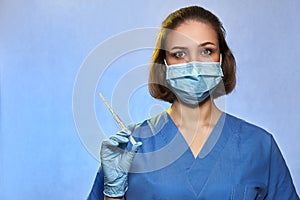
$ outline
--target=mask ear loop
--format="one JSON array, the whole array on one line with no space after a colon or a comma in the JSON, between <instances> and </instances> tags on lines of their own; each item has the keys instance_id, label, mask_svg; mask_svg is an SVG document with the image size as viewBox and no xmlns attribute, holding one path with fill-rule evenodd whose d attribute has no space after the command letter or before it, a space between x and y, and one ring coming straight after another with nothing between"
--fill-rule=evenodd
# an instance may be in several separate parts
<instances>
[{"instance_id":1,"label":"mask ear loop","mask_svg":"<svg viewBox=\"0 0 300 200\"><path fill-rule=\"evenodd\" d=\"M166 66L167 68L168 66L168 65L165 59L164 58L164 63Z\"/></svg>"}]
</instances>

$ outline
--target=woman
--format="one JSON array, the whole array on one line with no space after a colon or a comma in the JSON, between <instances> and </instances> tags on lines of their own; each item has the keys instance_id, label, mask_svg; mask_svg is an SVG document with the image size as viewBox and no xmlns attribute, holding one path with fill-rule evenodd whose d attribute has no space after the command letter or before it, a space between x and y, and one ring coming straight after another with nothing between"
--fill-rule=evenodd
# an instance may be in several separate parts
<instances>
[{"instance_id":1,"label":"woman","mask_svg":"<svg viewBox=\"0 0 300 200\"><path fill-rule=\"evenodd\" d=\"M289 171L277 145L272 136L264 130L219 110L215 104L214 99L231 92L235 86L235 59L227 45L224 36L225 32L219 19L210 12L200 7L192 6L178 10L169 15L163 23L157 41L156 48L153 54L149 77L149 91L154 98L160 99L172 103L171 107L165 112L136 126L123 130L103 141L101 148L101 166L88 199L206 199L298 199ZM138 142L131 145L128 138L131 133Z\"/></svg>"}]
</instances>

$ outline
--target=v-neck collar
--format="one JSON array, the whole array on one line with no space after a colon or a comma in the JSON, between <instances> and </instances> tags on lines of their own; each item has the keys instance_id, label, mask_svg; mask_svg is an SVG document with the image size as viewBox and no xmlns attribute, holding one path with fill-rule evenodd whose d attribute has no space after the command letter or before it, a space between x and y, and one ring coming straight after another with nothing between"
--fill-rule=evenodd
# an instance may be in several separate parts
<instances>
[{"instance_id":1,"label":"v-neck collar","mask_svg":"<svg viewBox=\"0 0 300 200\"><path fill-rule=\"evenodd\" d=\"M162 133L166 141L166 142L172 140L172 138L176 136L176 134L180 134L182 138L185 142L187 151L189 151L195 159L203 159L210 154L215 153L221 148L222 148L227 139L226 135L225 135L221 137L223 128L225 124L226 115L223 111L215 126L212 131L208 137L201 150L195 158L188 144L184 138L184 137L174 122L169 114L165 111L162 115L167 116L163 118L166 119L171 122L167 124L170 124L169 128L171 128L171 130L178 130L176 131L163 131Z\"/></svg>"},{"instance_id":2,"label":"v-neck collar","mask_svg":"<svg viewBox=\"0 0 300 200\"><path fill-rule=\"evenodd\" d=\"M178 149L185 150L179 159L182 165L181 166L183 171L186 175L186 180L190 187L193 192L194 190L195 197L199 197L212 172L221 157L222 151L227 143L230 136L230 128L228 122L226 122L226 113L222 112L222 113L216 124L198 155L195 158L188 144L170 116L166 111L163 115L167 116L168 126L164 128L161 133L165 140L165 141L169 141L173 138L178 138L180 146L173 146L174 149ZM195 177L195 174L200 174L202 175Z\"/></svg>"},{"instance_id":3,"label":"v-neck collar","mask_svg":"<svg viewBox=\"0 0 300 200\"><path fill-rule=\"evenodd\" d=\"M222 113L222 114L204 146L196 158L195 158L186 141L173 121L166 111L148 121L148 126L142 125L138 128L139 132L147 135L147 137L143 138L143 147L140 152L135 157L135 161L132 167L133 171L144 172L148 172L158 170L167 166L179 159L183 158L186 160L184 165L186 169L190 168L195 161L199 161L195 163L217 160L218 156L227 142L228 136L228 131L224 131L225 127L222 126L229 126L225 123L226 113ZM152 145L147 145L149 141Z\"/></svg>"}]
</instances>

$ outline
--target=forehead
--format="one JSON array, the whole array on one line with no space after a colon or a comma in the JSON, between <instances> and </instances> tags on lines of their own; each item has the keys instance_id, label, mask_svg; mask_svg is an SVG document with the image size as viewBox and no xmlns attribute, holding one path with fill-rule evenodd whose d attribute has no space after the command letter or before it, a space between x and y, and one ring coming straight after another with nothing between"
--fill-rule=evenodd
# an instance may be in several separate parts
<instances>
[{"instance_id":1,"label":"forehead","mask_svg":"<svg viewBox=\"0 0 300 200\"><path fill-rule=\"evenodd\" d=\"M197 46L206 42L210 42L218 46L218 40L217 35L213 28L209 25L205 23L191 20L190 20L181 24L173 30L168 33L166 40L166 48L170 48L175 45L184 46L197 45Z\"/></svg>"}]
</instances>

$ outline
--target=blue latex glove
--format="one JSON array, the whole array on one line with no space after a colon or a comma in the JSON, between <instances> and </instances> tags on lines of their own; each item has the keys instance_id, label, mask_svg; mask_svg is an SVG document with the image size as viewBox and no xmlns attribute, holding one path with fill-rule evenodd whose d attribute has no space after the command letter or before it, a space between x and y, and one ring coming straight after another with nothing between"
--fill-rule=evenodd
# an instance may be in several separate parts
<instances>
[{"instance_id":1,"label":"blue latex glove","mask_svg":"<svg viewBox=\"0 0 300 200\"><path fill-rule=\"evenodd\" d=\"M142 143L138 142L132 146L131 150L126 149L129 140L128 138L131 133L130 129L134 127L129 127L129 129L123 130L110 137L102 142L101 150L100 154L101 160L101 164L104 176L104 195L111 197L123 197L128 188L128 172L132 163L133 159Z\"/></svg>"}]
</instances>

